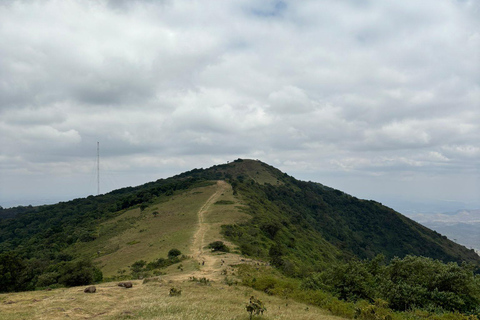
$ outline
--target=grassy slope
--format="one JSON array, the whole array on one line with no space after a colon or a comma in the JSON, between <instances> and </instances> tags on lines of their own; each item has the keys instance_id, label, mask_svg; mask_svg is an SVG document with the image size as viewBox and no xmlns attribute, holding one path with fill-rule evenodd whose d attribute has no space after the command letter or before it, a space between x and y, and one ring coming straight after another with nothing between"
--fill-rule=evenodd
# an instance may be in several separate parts
<instances>
[{"instance_id":1,"label":"grassy slope","mask_svg":"<svg viewBox=\"0 0 480 320\"><path fill-rule=\"evenodd\" d=\"M215 185L205 187L196 188L168 197L161 198L142 212L137 208L131 209L119 216L102 224L99 228L99 236L96 240L86 243L80 243L73 247L72 251L94 257L99 266L106 277L116 275L118 270L124 269L128 270L128 266L138 260L152 261L161 257L166 257L169 249L176 248L189 255L189 247L191 239L197 225L197 212L215 190ZM151 213L155 211L160 212L156 217ZM118 228L124 229L118 233Z\"/></svg>"},{"instance_id":2,"label":"grassy slope","mask_svg":"<svg viewBox=\"0 0 480 320\"><path fill-rule=\"evenodd\" d=\"M445 261L466 261L480 265L480 257L470 250L449 240L445 237L405 217L397 212L374 201L361 200L337 190L316 183L299 181L266 164L251 160L243 160L224 165L220 169L231 174L238 184L237 190L245 199L245 203L249 205L249 212L254 217L249 227L261 228L269 221L274 221L283 226L272 240L283 243L292 260L301 256L301 260L330 260L340 252L345 257L371 258L380 253L389 258L396 256L403 257L408 254L421 255ZM269 242L263 236L268 235L264 232L255 238L261 243ZM248 179L254 177L259 173L267 183ZM291 246L289 240L292 236L298 240ZM244 228L240 233L253 232ZM206 171L219 170L215 166ZM236 172L243 177L235 176ZM266 175L272 176L266 179Z\"/></svg>"},{"instance_id":3,"label":"grassy slope","mask_svg":"<svg viewBox=\"0 0 480 320\"><path fill-rule=\"evenodd\" d=\"M247 320L248 316L245 306L249 299L253 295L262 300L268 309L262 319L309 320L317 319L332 320L341 318L330 315L325 311L318 308L258 292L246 287L236 286L229 286L219 283L215 283L210 286L205 286L192 282L175 282L149 283L142 286L141 281L134 281L134 287L130 289L119 288L115 283L105 283L97 286L97 294L83 294L83 287L78 287L48 291L40 291L4 294L0 295L0 309L2 320L33 319L111 319L215 319L221 320L228 319ZM182 289L182 295L178 297L171 297L167 294L172 286Z\"/></svg>"},{"instance_id":4,"label":"grassy slope","mask_svg":"<svg viewBox=\"0 0 480 320\"><path fill-rule=\"evenodd\" d=\"M111 319L249 319L245 308L250 296L254 295L265 303L268 312L261 319L341 319L315 307L254 291L253 289L236 285L228 286L223 283L223 270L228 269L229 276L232 280L236 271L227 265L240 262L253 263L235 254L214 254L206 251L202 254L209 256L213 261L211 265L199 266L197 261L192 259L182 263L187 266L182 272L175 265L166 269L167 275L162 277L162 281L145 284L135 280L133 289L124 289L111 282L97 285L97 294L85 294L82 287L29 292L0 294L0 311L3 319L82 319L86 318ZM152 256L165 255L171 245L183 249L188 254L192 249L192 236L198 229L197 213L215 191L217 186L207 186L186 191L175 195L167 201L159 201L141 213L138 208L126 211L121 215L99 227L99 237L94 241L75 247L81 254L94 254L98 251L106 253L111 246L119 245L118 250L96 259L102 263L102 268L107 275L115 273L117 266L126 266L139 258L148 260L147 256L151 252ZM224 240L220 232L222 223L236 223L247 220L249 216L239 210L243 205L233 194L231 187L227 185L218 196L218 200L205 209L204 218L206 232L202 239L203 246L214 240ZM194 282L186 281L190 276L205 277L216 280L210 286L204 286ZM182 293L181 297L168 297L170 287L180 288ZM161 212L156 218L150 213L154 211ZM139 242L133 245L126 244L134 240ZM120 234L116 234L119 228L124 230Z\"/></svg>"}]
</instances>

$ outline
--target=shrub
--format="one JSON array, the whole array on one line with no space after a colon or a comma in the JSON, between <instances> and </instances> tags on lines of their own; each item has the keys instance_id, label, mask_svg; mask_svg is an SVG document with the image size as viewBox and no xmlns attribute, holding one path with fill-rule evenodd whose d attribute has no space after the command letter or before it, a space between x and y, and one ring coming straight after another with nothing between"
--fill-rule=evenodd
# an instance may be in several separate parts
<instances>
[{"instance_id":1,"label":"shrub","mask_svg":"<svg viewBox=\"0 0 480 320\"><path fill-rule=\"evenodd\" d=\"M93 265L90 260L80 260L72 262L68 262L59 267L60 276L58 281L59 283L69 287L74 286L86 285L96 281L100 281L103 279L103 275L101 271Z\"/></svg>"},{"instance_id":2,"label":"shrub","mask_svg":"<svg viewBox=\"0 0 480 320\"><path fill-rule=\"evenodd\" d=\"M171 249L168 253L168 258L171 259L175 258L182 254L180 250L173 248L175 249Z\"/></svg>"},{"instance_id":3,"label":"shrub","mask_svg":"<svg viewBox=\"0 0 480 320\"><path fill-rule=\"evenodd\" d=\"M57 283L60 276L60 273L56 272L49 272L39 275L38 277L36 285L38 287L46 287Z\"/></svg>"},{"instance_id":4,"label":"shrub","mask_svg":"<svg viewBox=\"0 0 480 320\"><path fill-rule=\"evenodd\" d=\"M251 295L249 303L246 306L246 310L249 314L251 319L253 318L253 314L257 315L264 314L262 313L266 311L266 309L263 303L258 299Z\"/></svg>"},{"instance_id":5,"label":"shrub","mask_svg":"<svg viewBox=\"0 0 480 320\"><path fill-rule=\"evenodd\" d=\"M228 247L221 241L214 241L208 245L208 248L212 249L213 252L228 252L230 251Z\"/></svg>"},{"instance_id":6,"label":"shrub","mask_svg":"<svg viewBox=\"0 0 480 320\"><path fill-rule=\"evenodd\" d=\"M183 290L173 287L172 287L169 292L169 296L180 296L182 291Z\"/></svg>"}]
</instances>

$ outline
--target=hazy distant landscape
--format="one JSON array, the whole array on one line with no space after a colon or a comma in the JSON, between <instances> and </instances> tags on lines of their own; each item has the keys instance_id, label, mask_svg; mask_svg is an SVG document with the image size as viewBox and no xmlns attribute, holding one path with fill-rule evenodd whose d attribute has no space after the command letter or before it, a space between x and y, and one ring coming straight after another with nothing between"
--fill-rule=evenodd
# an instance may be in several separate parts
<instances>
[{"instance_id":1,"label":"hazy distant landscape","mask_svg":"<svg viewBox=\"0 0 480 320\"><path fill-rule=\"evenodd\" d=\"M464 245L469 248L473 248L478 251L480 251L480 209L475 210L459 210L455 212L439 213L427 213L407 214L407 216L420 223L446 236L450 239L456 242Z\"/></svg>"}]
</instances>

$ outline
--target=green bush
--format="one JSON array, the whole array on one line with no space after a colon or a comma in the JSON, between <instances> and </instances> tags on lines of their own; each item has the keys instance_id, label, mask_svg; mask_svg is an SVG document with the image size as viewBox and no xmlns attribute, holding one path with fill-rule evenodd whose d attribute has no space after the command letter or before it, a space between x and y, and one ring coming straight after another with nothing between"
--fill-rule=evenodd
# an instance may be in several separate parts
<instances>
[{"instance_id":1,"label":"green bush","mask_svg":"<svg viewBox=\"0 0 480 320\"><path fill-rule=\"evenodd\" d=\"M316 273L305 279L302 284L302 288L308 290L325 290L331 292L341 299L351 301L365 300L372 302L376 299L382 299L387 301L389 307L398 311L403 311L417 309L439 312L447 312L478 313L478 307L480 303L480 276L474 274L475 267L465 264L450 263L446 264L440 261L422 257L408 256L402 259L396 257L387 265L380 264L382 257L367 261L353 260L347 263L333 266L320 273Z\"/></svg>"},{"instance_id":2,"label":"green bush","mask_svg":"<svg viewBox=\"0 0 480 320\"><path fill-rule=\"evenodd\" d=\"M74 286L85 285L100 281L103 279L103 275L101 271L93 265L90 260L76 260L78 261L68 262L60 266L59 269L60 276L58 282L68 287Z\"/></svg>"},{"instance_id":3,"label":"green bush","mask_svg":"<svg viewBox=\"0 0 480 320\"><path fill-rule=\"evenodd\" d=\"M170 259L180 256L182 254L180 250L173 248L175 249L171 249L168 253L168 258Z\"/></svg>"},{"instance_id":4,"label":"green bush","mask_svg":"<svg viewBox=\"0 0 480 320\"><path fill-rule=\"evenodd\" d=\"M208 248L212 249L213 252L230 252L229 248L221 241L214 241L208 245Z\"/></svg>"},{"instance_id":5,"label":"green bush","mask_svg":"<svg viewBox=\"0 0 480 320\"><path fill-rule=\"evenodd\" d=\"M57 284L60 276L60 273L58 272L48 272L38 276L36 286L39 287L46 287L55 284Z\"/></svg>"}]
</instances>

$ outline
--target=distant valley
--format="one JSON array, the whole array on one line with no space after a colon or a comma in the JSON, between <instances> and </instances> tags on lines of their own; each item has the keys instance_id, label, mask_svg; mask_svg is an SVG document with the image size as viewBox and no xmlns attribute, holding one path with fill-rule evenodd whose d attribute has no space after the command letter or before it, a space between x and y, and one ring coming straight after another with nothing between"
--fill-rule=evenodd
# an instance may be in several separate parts
<instances>
[{"instance_id":1,"label":"distant valley","mask_svg":"<svg viewBox=\"0 0 480 320\"><path fill-rule=\"evenodd\" d=\"M454 212L442 213L415 213L407 214L408 217L446 236L450 239L469 248L473 248L478 252L480 252L480 209L473 210L458 210Z\"/></svg>"}]
</instances>

